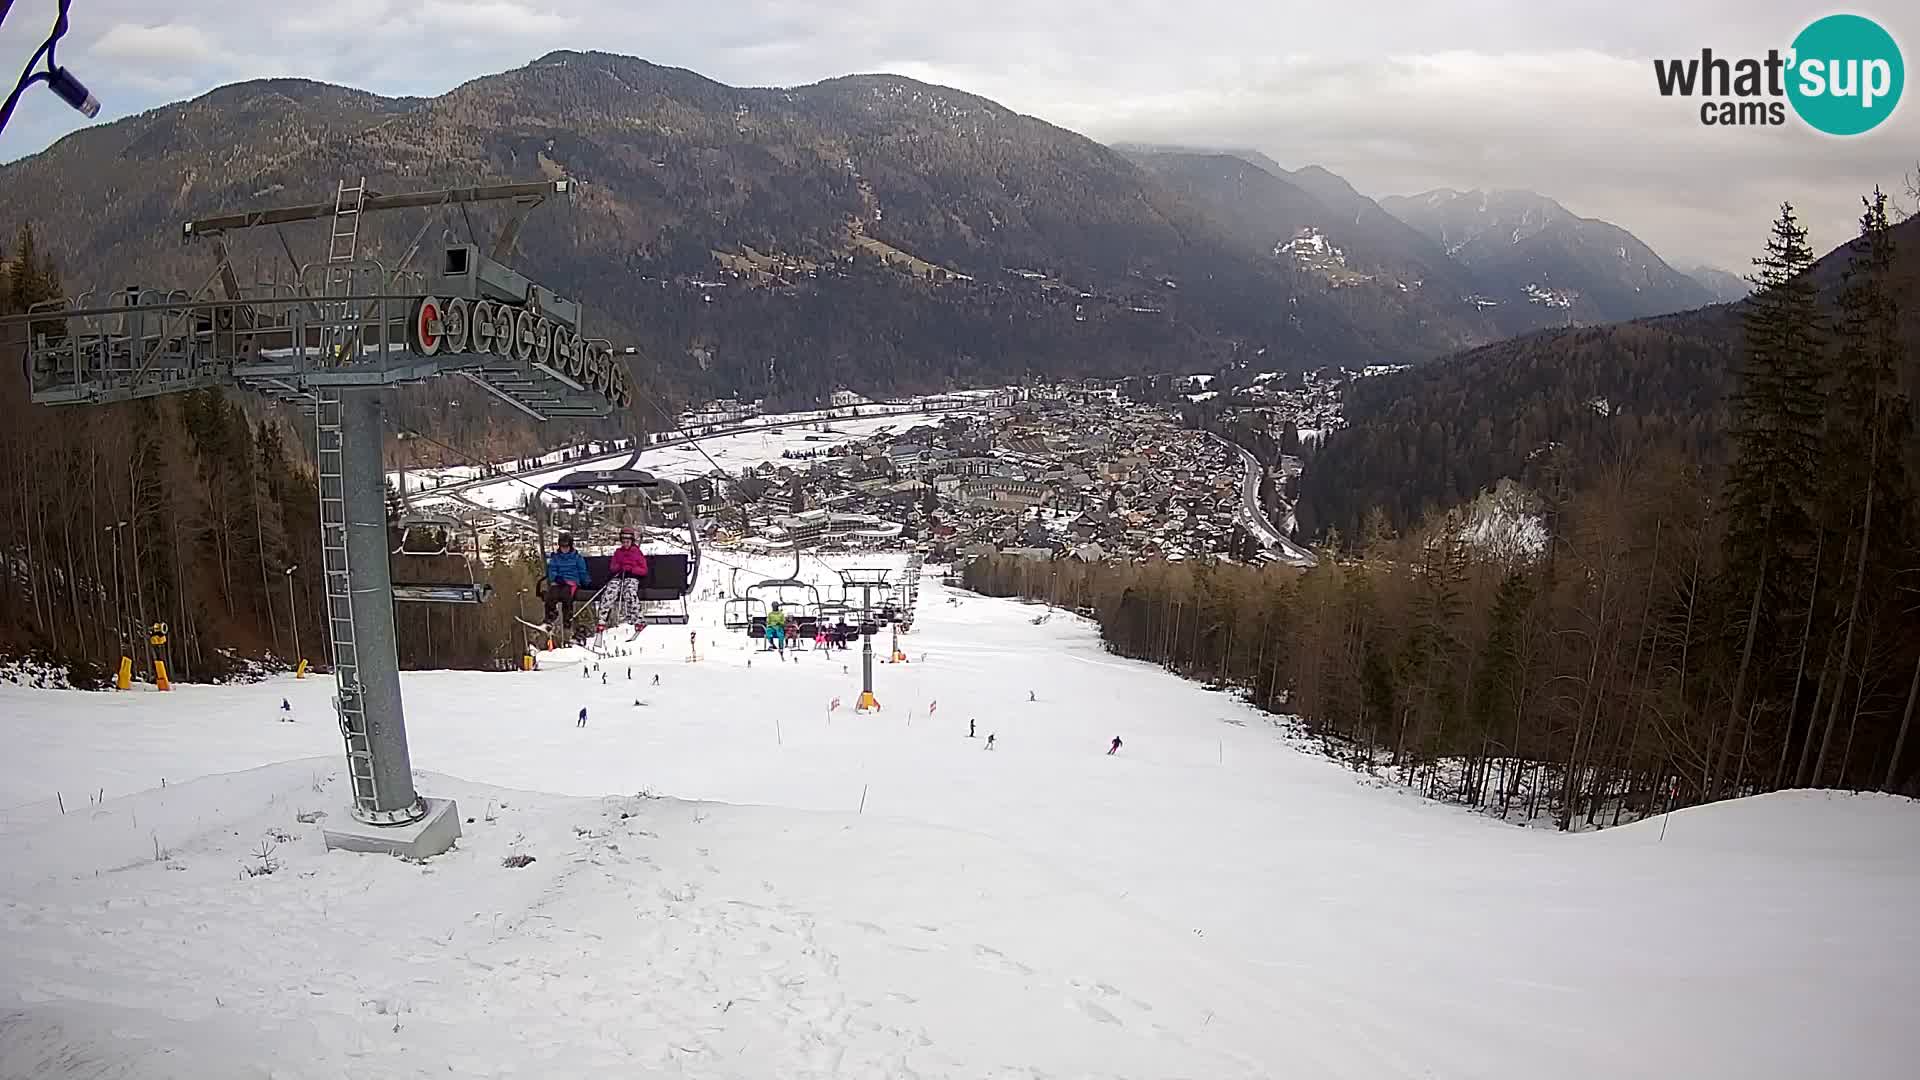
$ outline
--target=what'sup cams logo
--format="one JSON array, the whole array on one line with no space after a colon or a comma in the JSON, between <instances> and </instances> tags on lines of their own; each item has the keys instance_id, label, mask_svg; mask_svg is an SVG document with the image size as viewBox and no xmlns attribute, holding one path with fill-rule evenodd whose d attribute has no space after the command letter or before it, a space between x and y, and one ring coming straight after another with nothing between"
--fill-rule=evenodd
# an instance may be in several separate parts
<instances>
[{"instance_id":1,"label":"what'sup cams logo","mask_svg":"<svg viewBox=\"0 0 1920 1080\"><path fill-rule=\"evenodd\" d=\"M1873 20L1853 14L1833 14L1812 22L1796 36L1786 53L1770 48L1764 58L1728 59L1703 48L1697 58L1653 60L1660 95L1701 98L1699 121L1706 126L1770 126L1786 124L1787 106L1807 125L1828 135L1849 136L1868 133L1894 112L1904 87L1904 67L1900 51L1892 36Z\"/></svg>"}]
</instances>

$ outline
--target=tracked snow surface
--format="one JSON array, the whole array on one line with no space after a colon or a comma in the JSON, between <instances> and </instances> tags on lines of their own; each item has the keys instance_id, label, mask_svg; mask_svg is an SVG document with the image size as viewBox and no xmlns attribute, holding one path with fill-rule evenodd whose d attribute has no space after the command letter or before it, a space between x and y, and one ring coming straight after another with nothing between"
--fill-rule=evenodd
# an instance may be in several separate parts
<instances>
[{"instance_id":1,"label":"tracked snow surface","mask_svg":"<svg viewBox=\"0 0 1920 1080\"><path fill-rule=\"evenodd\" d=\"M106 694L0 686L0 1077L347 1077L447 1076L1369 1078L1908 1077L1920 1050L1919 806L1886 796L1791 792L1683 812L1596 835L1515 828L1359 781L1230 697L1102 652L1094 627L1070 615L948 591L929 575L904 664L876 667L882 713L857 717L858 651L777 659L720 628L718 598L694 604L700 660L688 661L687 627L650 627L621 658L556 652L534 673L418 672L404 676L411 745L423 792L458 799L465 833L454 851L423 864L324 850L311 811L345 812L328 679Z\"/></svg>"}]
</instances>

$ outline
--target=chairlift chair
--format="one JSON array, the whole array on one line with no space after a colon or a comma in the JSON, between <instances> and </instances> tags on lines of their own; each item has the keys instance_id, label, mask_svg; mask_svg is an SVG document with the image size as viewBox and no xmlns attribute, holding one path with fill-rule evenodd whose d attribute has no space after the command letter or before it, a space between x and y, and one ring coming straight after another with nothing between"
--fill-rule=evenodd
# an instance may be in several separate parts
<instances>
[{"instance_id":1,"label":"chairlift chair","mask_svg":"<svg viewBox=\"0 0 1920 1080\"><path fill-rule=\"evenodd\" d=\"M749 597L736 597L725 600L723 604L723 624L726 628L737 630L750 628L758 620L763 623L768 610L765 602Z\"/></svg>"},{"instance_id":2,"label":"chairlift chair","mask_svg":"<svg viewBox=\"0 0 1920 1080\"><path fill-rule=\"evenodd\" d=\"M700 563L699 535L693 505L682 486L635 467L640 453L637 448L624 465L610 469L580 469L541 486L543 502L548 493L569 494L576 520L593 509L582 496L592 493L607 494L630 490L666 494L679 506L685 520L685 553L666 552L648 555L648 576L639 592L642 618L649 623L685 624L690 621L686 600L697 582ZM589 576L587 602L576 609L576 617L594 608L610 580L610 555L587 556ZM540 550L549 551L543 514L538 517ZM589 539L592 528L575 523L576 543Z\"/></svg>"},{"instance_id":3,"label":"chairlift chair","mask_svg":"<svg viewBox=\"0 0 1920 1080\"><path fill-rule=\"evenodd\" d=\"M769 608L774 604L778 604L792 616L817 617L820 607L817 588L810 583L794 579L766 579L747 588L748 599L765 603Z\"/></svg>"},{"instance_id":4,"label":"chairlift chair","mask_svg":"<svg viewBox=\"0 0 1920 1080\"><path fill-rule=\"evenodd\" d=\"M462 527L462 521L447 515L409 510L402 511L396 525L400 533L399 543L393 550L393 554L419 557L438 557L450 553L450 538L454 531ZM425 531L432 539L429 546L409 546L409 541L418 531Z\"/></svg>"},{"instance_id":5,"label":"chairlift chair","mask_svg":"<svg viewBox=\"0 0 1920 1080\"><path fill-rule=\"evenodd\" d=\"M391 590L393 601L464 604L483 604L493 599L494 587L477 579L472 561L479 557L478 525L472 527L473 545L471 553L460 558L468 576L466 582L392 582ZM402 537L393 554L410 557L440 558L451 554L450 540L454 530L463 525L457 519L444 515L404 512L398 523ZM429 527L437 534L436 547L409 546L407 541L413 531Z\"/></svg>"},{"instance_id":6,"label":"chairlift chair","mask_svg":"<svg viewBox=\"0 0 1920 1080\"><path fill-rule=\"evenodd\" d=\"M400 497L401 506L396 525L401 536L391 554L407 557L440 558L450 555L452 535L464 525L460 520L445 514L417 510L412 506L404 469L401 474ZM491 601L493 585L477 580L471 559L464 556L461 560L466 572L466 582L398 582L391 585L392 599L397 602L479 604ZM419 531L425 531L430 538L428 545L410 545L409 540ZM475 525L472 559L479 555L478 532Z\"/></svg>"}]
</instances>

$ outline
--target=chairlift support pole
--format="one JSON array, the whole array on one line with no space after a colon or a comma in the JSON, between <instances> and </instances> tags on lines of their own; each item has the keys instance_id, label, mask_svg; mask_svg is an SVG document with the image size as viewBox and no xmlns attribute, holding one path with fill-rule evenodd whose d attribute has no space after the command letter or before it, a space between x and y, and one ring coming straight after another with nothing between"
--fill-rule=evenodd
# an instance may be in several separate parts
<instances>
[{"instance_id":1,"label":"chairlift support pole","mask_svg":"<svg viewBox=\"0 0 1920 1080\"><path fill-rule=\"evenodd\" d=\"M382 419L378 391L359 389L340 392L339 485L343 517L346 567L326 567L335 587L329 587L329 621L341 622L338 606L346 606L351 637L335 636L343 734L348 736L350 767L356 778L355 816L373 825L408 824L424 816L428 808L414 789L400 684L389 556L382 453ZM350 704L356 704L364 733L364 752L354 747L354 733L348 730ZM340 585L350 590L350 605L336 605ZM363 792L357 784L362 773L371 780L371 789ZM355 756L364 753L364 766Z\"/></svg>"},{"instance_id":2,"label":"chairlift support pole","mask_svg":"<svg viewBox=\"0 0 1920 1080\"><path fill-rule=\"evenodd\" d=\"M861 627L863 644L862 657L862 692L855 707L857 712L876 711L881 707L874 694L873 679L873 643L871 601L871 591L875 588L885 588L891 571L887 569L854 569L838 570L844 586L860 588L862 593L862 608Z\"/></svg>"}]
</instances>

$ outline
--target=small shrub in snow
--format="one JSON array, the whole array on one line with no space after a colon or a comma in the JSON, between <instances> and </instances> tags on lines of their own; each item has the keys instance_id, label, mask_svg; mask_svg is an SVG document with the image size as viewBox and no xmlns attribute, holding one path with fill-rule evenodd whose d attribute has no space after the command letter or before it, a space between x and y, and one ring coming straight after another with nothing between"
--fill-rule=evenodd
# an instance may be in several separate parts
<instances>
[{"instance_id":1,"label":"small shrub in snow","mask_svg":"<svg viewBox=\"0 0 1920 1080\"><path fill-rule=\"evenodd\" d=\"M302 824L313 824L322 820L327 816L326 812L322 810L314 810L310 811L303 811L296 814L296 820Z\"/></svg>"},{"instance_id":2,"label":"small shrub in snow","mask_svg":"<svg viewBox=\"0 0 1920 1080\"><path fill-rule=\"evenodd\" d=\"M524 854L517 854L504 858L503 866L509 868L520 868L528 865L535 861L535 857Z\"/></svg>"},{"instance_id":3,"label":"small shrub in snow","mask_svg":"<svg viewBox=\"0 0 1920 1080\"><path fill-rule=\"evenodd\" d=\"M280 868L280 863L272 856L277 847L271 839L265 839L251 855L257 861L243 868L248 877L270 876Z\"/></svg>"}]
</instances>

